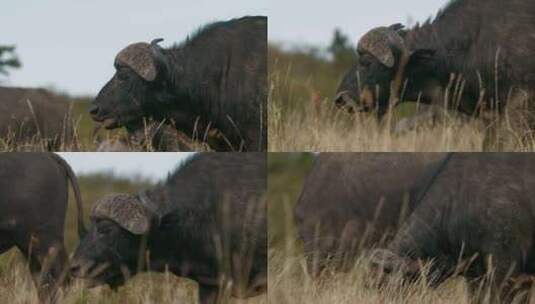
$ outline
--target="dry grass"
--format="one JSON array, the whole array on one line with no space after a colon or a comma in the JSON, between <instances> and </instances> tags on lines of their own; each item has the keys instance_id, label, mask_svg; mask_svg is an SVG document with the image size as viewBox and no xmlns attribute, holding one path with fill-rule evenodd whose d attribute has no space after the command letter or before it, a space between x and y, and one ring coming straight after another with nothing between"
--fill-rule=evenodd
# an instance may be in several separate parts
<instances>
[{"instance_id":1,"label":"dry grass","mask_svg":"<svg viewBox=\"0 0 535 304\"><path fill-rule=\"evenodd\" d=\"M439 125L421 127L409 130L401 134L393 133L391 129L395 122L380 123L373 117L365 115L349 115L333 108L323 103L317 107L313 107L300 111L295 111L283 114L281 108L273 101L270 108L269 133L269 152L277 151L296 152L302 151L317 152L346 152L350 151L361 152L433 152L456 151L482 151L485 143L487 131L476 121L460 124L453 118L445 118ZM534 146L519 148L505 146L504 150L531 150Z\"/></svg>"},{"instance_id":2,"label":"dry grass","mask_svg":"<svg viewBox=\"0 0 535 304\"><path fill-rule=\"evenodd\" d=\"M82 130L80 121L81 119L76 120L72 119L72 130L64 130L54 138L45 138L38 133L31 137L21 140L16 131L9 131L8 134L0 139L0 152L44 152L48 151L61 152L77 152L81 151L86 152L92 151L103 152L133 152L137 151L152 152L160 151L160 148L153 146L151 129L147 126L140 132L141 136L135 140L124 129L110 130L98 130L93 127L91 131ZM195 140L178 132L175 141L177 144L172 147L170 151L174 151L181 150L180 147L185 151L207 152L212 150L204 140ZM72 133L72 140L66 140L65 133Z\"/></svg>"},{"instance_id":3,"label":"dry grass","mask_svg":"<svg viewBox=\"0 0 535 304\"><path fill-rule=\"evenodd\" d=\"M167 274L146 274L134 278L116 292L114 292L107 287L99 287L92 289L86 289L82 287L81 283L77 282L70 288L64 291L61 297L61 303L194 303L196 296L196 288L193 282L177 278L173 275ZM33 283L25 264L19 256L13 251L8 254L6 263L11 266L5 266L0 273L0 296L4 303L31 303L38 303L37 296Z\"/></svg>"},{"instance_id":4,"label":"dry grass","mask_svg":"<svg viewBox=\"0 0 535 304\"><path fill-rule=\"evenodd\" d=\"M197 303L197 284L193 281L181 278L169 273L144 273L129 280L123 287L119 288L116 292L105 286L88 289L84 288L81 282L77 281L61 293L59 302L67 304L104 303L116 304L129 303L159 304L174 303L178 304L185 303ZM25 264L15 251L10 251L4 259L5 263L0 269L0 297L2 303L23 304L38 304L37 294L30 276ZM267 303L266 295L256 297L245 300L239 300L226 297L220 303L241 304L258 304Z\"/></svg>"},{"instance_id":5,"label":"dry grass","mask_svg":"<svg viewBox=\"0 0 535 304\"><path fill-rule=\"evenodd\" d=\"M336 304L347 303L372 304L433 303L447 303L456 304L469 303L467 286L462 279L453 279L447 281L436 288L432 288L425 280L420 279L412 284L403 284L400 275L390 275L387 280L381 280L382 284L378 283L379 279L368 266L367 258L362 257L357 260L352 270L345 273L325 271L320 277L316 278L311 277L306 270L305 259L302 255L289 255L277 250L272 250L270 255L269 272L269 303L307 303L311 304L330 303Z\"/></svg>"}]
</instances>

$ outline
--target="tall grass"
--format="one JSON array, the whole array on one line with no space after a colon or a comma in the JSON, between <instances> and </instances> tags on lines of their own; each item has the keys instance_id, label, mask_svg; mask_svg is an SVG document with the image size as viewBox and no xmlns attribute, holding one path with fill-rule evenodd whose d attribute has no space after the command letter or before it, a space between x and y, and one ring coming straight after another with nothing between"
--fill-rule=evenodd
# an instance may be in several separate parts
<instances>
[{"instance_id":1,"label":"tall grass","mask_svg":"<svg viewBox=\"0 0 535 304\"><path fill-rule=\"evenodd\" d=\"M374 304L445 303L456 304L469 303L468 290L462 279L452 279L433 289L423 278L411 284L404 284L400 275L396 274L389 276L387 280L379 278L370 267L366 257L359 257L350 271L342 273L327 270L318 277L312 277L307 271L305 259L302 255L290 255L277 250L271 250L269 268L270 273L269 280L269 303L308 303L312 304L329 303L338 304L345 303Z\"/></svg>"},{"instance_id":2,"label":"tall grass","mask_svg":"<svg viewBox=\"0 0 535 304\"><path fill-rule=\"evenodd\" d=\"M349 151L364 152L434 152L457 151L482 151L486 140L487 130L476 121L460 124L452 118L446 118L437 124L418 127L399 134L394 133L391 127L395 122L380 123L376 118L368 115L350 115L342 112L329 105L325 101L309 108L299 111L284 112L275 102L270 102L269 139L269 151L279 151L296 152L300 151L319 152L345 152ZM531 150L533 146L520 148L520 150ZM506 147L505 150L518 150L513 147Z\"/></svg>"}]
</instances>

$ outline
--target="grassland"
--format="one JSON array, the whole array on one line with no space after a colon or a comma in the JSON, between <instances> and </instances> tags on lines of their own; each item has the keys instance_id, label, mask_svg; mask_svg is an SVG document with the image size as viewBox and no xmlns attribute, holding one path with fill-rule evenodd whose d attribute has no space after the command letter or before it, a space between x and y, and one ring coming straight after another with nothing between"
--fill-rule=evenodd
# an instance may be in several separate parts
<instances>
[{"instance_id":1,"label":"grassland","mask_svg":"<svg viewBox=\"0 0 535 304\"><path fill-rule=\"evenodd\" d=\"M270 238L269 249L269 288L268 295L269 303L285 304L296 303L321 304L325 303L340 304L397 304L422 303L461 304L471 302L465 280L459 277L450 279L437 287L433 287L424 279L420 279L412 284L404 284L398 274L382 278L377 276L377 272L370 269L367 256L363 254L359 255L351 270L345 273L336 272L328 268L318 277L312 277L307 270L300 242L297 239L293 219L293 208L303 187L304 180L312 165L312 153L269 153L268 168L269 234ZM480 294L483 300L482 304L489 303L488 291L482 290ZM532 291L530 304L535 302Z\"/></svg>"},{"instance_id":2,"label":"grassland","mask_svg":"<svg viewBox=\"0 0 535 304\"><path fill-rule=\"evenodd\" d=\"M96 125L89 115L88 108L91 101L89 97L74 98L66 96L64 97L69 101L71 106L69 111L66 115L66 119L70 119L72 122L70 125L73 136L72 142L62 142L55 150L62 151L94 151L98 148L98 143L103 140L117 138L124 138L126 134L125 130L121 129L113 130L96 130ZM47 142L37 135L25 142L16 142L9 139L17 137L12 133L0 139L0 151L6 152L15 151L43 151L47 150Z\"/></svg>"},{"instance_id":3,"label":"grassland","mask_svg":"<svg viewBox=\"0 0 535 304\"><path fill-rule=\"evenodd\" d=\"M303 50L283 51L277 45L270 45L268 54L269 72L269 100L268 139L269 151L277 152L324 151L388 152L483 151L535 151L535 141L533 135L524 133L526 128L513 127L515 118L499 119L495 117L486 120L460 116L455 113L446 111L437 119L424 121L401 132L396 131L398 123L414 114L419 106L413 102L403 103L393 109L387 117L380 122L369 114L353 115L337 110L332 101L339 82L350 66L338 65L328 59ZM450 102L453 95L444 96L444 100Z\"/></svg>"},{"instance_id":4,"label":"grassland","mask_svg":"<svg viewBox=\"0 0 535 304\"><path fill-rule=\"evenodd\" d=\"M197 285L191 280L180 278L168 273L144 273L133 278L116 292L105 286L85 290L79 282L75 282L73 286L65 290L60 302L69 304L104 303L118 304L135 303L196 303L197 293ZM37 296L26 264L17 250L14 249L0 256L0 302L15 304L38 304ZM140 179L127 179L107 173L86 175L78 177L84 204L85 217L88 217L92 203L104 195L116 192L135 192L152 185L151 181ZM70 193L69 205L65 228L65 241L68 252L72 253L78 242L76 230L74 197ZM224 303L262 304L267 302L265 295L241 301L232 299ZM86 218L86 223L90 222Z\"/></svg>"}]
</instances>

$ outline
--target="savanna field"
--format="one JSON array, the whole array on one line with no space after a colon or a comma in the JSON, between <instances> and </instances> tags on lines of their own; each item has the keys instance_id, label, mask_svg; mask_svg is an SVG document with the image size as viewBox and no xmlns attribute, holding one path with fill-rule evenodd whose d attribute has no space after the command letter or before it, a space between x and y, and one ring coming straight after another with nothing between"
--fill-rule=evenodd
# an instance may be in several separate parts
<instances>
[{"instance_id":1,"label":"savanna field","mask_svg":"<svg viewBox=\"0 0 535 304\"><path fill-rule=\"evenodd\" d=\"M193 281L176 277L175 275L168 273L144 273L134 277L114 293L109 287L105 286L88 289L82 287L82 282L77 281L62 294L60 302L69 304L110 303L116 304L137 303L197 303L197 285ZM38 304L37 294L27 265L17 249L13 249L0 256L0 298L2 303L25 304ZM90 210L94 201L110 193L119 192L133 193L151 186L154 182L135 176L129 179L117 176L111 173L104 172L102 173L78 176L78 180L84 205L84 213L86 225L90 225L89 218ZM78 243L78 238L76 230L76 210L71 188L65 228L65 242L68 254L72 254ZM222 303L234 303L255 304L268 303L265 295L240 301L223 296Z\"/></svg>"},{"instance_id":2,"label":"savanna field","mask_svg":"<svg viewBox=\"0 0 535 304\"><path fill-rule=\"evenodd\" d=\"M297 201L303 185L305 177L313 165L313 153L293 153L289 154L271 153L269 160L268 170L269 198L269 288L268 295L270 303L308 303L315 304L332 303L336 304L347 303L369 304L428 303L455 304L471 303L468 293L468 289L464 279L458 277L450 279L436 287L432 287L429 282L422 278L411 284L404 284L399 274L394 274L383 280L369 265L369 259L364 253L359 255L349 271L344 273L338 272L328 268L317 278L313 278L307 270L301 244L297 239L293 218L293 208ZM489 303L488 292L481 289L478 294L483 296L483 303ZM535 299L531 290L530 303L534 303ZM424 270L430 265L422 265Z\"/></svg>"}]
</instances>

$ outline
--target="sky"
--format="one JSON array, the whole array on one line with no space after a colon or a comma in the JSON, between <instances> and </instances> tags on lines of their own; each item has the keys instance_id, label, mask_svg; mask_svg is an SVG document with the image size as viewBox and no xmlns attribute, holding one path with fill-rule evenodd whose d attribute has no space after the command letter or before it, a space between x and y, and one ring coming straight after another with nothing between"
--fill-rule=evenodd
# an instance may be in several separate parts
<instances>
[{"instance_id":1,"label":"sky","mask_svg":"<svg viewBox=\"0 0 535 304\"><path fill-rule=\"evenodd\" d=\"M321 1L299 0L269 0L269 40L288 46L303 44L325 47L329 44L335 28L339 28L352 39L353 44L365 33L371 28L379 26L386 26L396 23L408 24L409 16L412 20L421 22L432 16L435 16L439 9L447 4L448 0L413 0L409 1L389 0L335 0Z\"/></svg>"},{"instance_id":2,"label":"sky","mask_svg":"<svg viewBox=\"0 0 535 304\"><path fill-rule=\"evenodd\" d=\"M0 74L0 80L5 85L31 87L52 87L73 95L95 95L114 73L113 62L115 55L128 44L141 41L149 42L155 38L165 38L161 45L165 47L184 40L191 33L208 22L230 19L247 15L267 15L267 0L134 0L49 0L45 1L33 0L2 0L0 12L1 45L16 45L18 54L24 66L19 70L13 70L7 80Z\"/></svg>"},{"instance_id":3,"label":"sky","mask_svg":"<svg viewBox=\"0 0 535 304\"><path fill-rule=\"evenodd\" d=\"M98 153L70 152L57 153L67 161L72 168L76 175L99 172L112 172L120 176L129 177L141 177L149 179L155 182L166 178L168 173L170 172L186 158L195 153L145 153L141 152L137 153L103 152Z\"/></svg>"}]
</instances>

